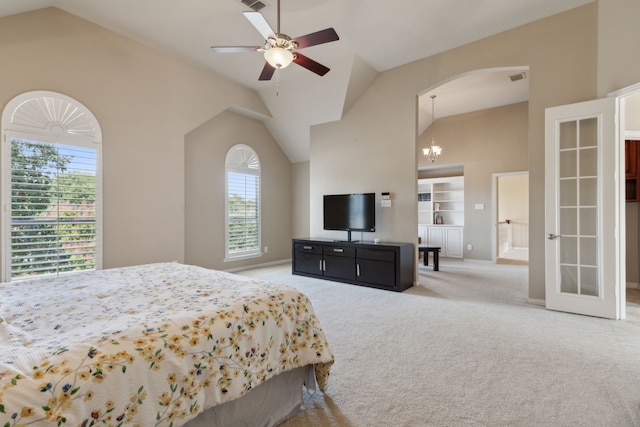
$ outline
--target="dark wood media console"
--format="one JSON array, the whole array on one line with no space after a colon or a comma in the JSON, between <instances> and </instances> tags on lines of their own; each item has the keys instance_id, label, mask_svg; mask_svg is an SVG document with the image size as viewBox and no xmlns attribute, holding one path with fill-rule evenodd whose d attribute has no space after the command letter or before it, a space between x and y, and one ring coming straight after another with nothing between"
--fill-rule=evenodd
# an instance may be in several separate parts
<instances>
[{"instance_id":1,"label":"dark wood media console","mask_svg":"<svg viewBox=\"0 0 640 427\"><path fill-rule=\"evenodd\" d=\"M400 292L413 286L415 268L414 263L415 256L413 244L407 243L385 243L375 244L371 242L338 242L328 239L292 239L292 274L300 275Z\"/></svg>"}]
</instances>

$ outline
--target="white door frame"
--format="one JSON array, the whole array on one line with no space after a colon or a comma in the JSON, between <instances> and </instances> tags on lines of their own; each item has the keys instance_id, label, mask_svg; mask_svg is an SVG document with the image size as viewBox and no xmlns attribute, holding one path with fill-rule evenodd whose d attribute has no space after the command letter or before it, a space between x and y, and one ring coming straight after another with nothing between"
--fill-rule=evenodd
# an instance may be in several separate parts
<instances>
[{"instance_id":1,"label":"white door frame","mask_svg":"<svg viewBox=\"0 0 640 427\"><path fill-rule=\"evenodd\" d=\"M518 171L514 172L492 173L492 214L494 230L492 234L492 262L497 264L498 254L498 234L499 230L498 225L499 220L498 215L499 214L498 207L498 181L500 177L511 176L529 175L529 171Z\"/></svg>"},{"instance_id":2,"label":"white door frame","mask_svg":"<svg viewBox=\"0 0 640 427\"><path fill-rule=\"evenodd\" d=\"M620 115L618 122L617 139L617 147L620 153L620 170L619 189L621 196L619 211L620 213L620 229L619 233L620 237L620 247L619 258L617 261L618 269L621 275L621 288L618 294L619 302L621 309L621 315L620 319L625 319L626 315L626 221L625 217L626 213L626 200L624 167L625 163L624 155L625 151L625 139L634 139L640 137L640 132L626 131L626 97L634 95L640 94L640 82L635 84L610 93L609 92L608 97L615 97Z\"/></svg>"}]
</instances>

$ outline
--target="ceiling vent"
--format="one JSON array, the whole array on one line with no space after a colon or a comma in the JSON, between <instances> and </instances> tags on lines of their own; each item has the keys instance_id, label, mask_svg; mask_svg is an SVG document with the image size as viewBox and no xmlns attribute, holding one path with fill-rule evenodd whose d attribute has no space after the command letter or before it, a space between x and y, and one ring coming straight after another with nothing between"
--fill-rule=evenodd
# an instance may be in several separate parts
<instances>
[{"instance_id":1,"label":"ceiling vent","mask_svg":"<svg viewBox=\"0 0 640 427\"><path fill-rule=\"evenodd\" d=\"M513 75L510 76L511 81L514 82L525 79L526 77L526 73L524 72L523 72Z\"/></svg>"},{"instance_id":2,"label":"ceiling vent","mask_svg":"<svg viewBox=\"0 0 640 427\"><path fill-rule=\"evenodd\" d=\"M255 11L259 11L264 8L266 4L260 1L252 0L241 0L241 4L242 3L250 8Z\"/></svg>"}]
</instances>

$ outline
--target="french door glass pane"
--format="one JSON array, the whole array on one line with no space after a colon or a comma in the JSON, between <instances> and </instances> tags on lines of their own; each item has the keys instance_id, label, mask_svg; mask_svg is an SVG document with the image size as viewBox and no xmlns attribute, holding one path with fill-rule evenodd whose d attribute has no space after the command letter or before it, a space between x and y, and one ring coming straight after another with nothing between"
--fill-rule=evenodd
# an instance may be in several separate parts
<instances>
[{"instance_id":1,"label":"french door glass pane","mask_svg":"<svg viewBox=\"0 0 640 427\"><path fill-rule=\"evenodd\" d=\"M599 297L600 289L597 260L598 248L596 236L598 227L598 175L597 118L588 118L561 123L559 130L559 151L558 155L559 165L559 227L561 238L559 244L560 272L560 292Z\"/></svg>"}]
</instances>

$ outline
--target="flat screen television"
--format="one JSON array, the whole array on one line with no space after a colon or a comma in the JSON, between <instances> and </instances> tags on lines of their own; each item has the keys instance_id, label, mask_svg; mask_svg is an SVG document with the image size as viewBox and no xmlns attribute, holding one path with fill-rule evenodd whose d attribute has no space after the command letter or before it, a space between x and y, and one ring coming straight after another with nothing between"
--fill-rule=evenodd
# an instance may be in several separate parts
<instances>
[{"instance_id":1,"label":"flat screen television","mask_svg":"<svg viewBox=\"0 0 640 427\"><path fill-rule=\"evenodd\" d=\"M343 230L348 232L348 241L351 241L351 231L375 232L375 193L359 193L356 194L324 195L323 206L323 221L325 230Z\"/></svg>"}]
</instances>

